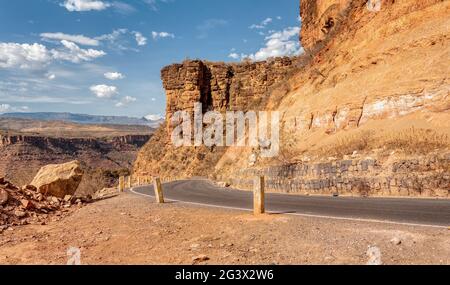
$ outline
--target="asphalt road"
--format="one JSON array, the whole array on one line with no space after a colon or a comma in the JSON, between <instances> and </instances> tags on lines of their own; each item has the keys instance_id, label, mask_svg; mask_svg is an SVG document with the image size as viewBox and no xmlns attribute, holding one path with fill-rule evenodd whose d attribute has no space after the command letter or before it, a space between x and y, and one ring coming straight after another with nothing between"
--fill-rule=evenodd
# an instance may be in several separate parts
<instances>
[{"instance_id":1,"label":"asphalt road","mask_svg":"<svg viewBox=\"0 0 450 285\"><path fill-rule=\"evenodd\" d=\"M450 226L450 200L395 198L370 198L348 197L302 196L284 194L266 193L266 210L270 213L278 213L339 219L344 219L407 224L429 226L439 226L446 227ZM241 210L252 210L253 204L253 192L220 188L208 181L202 180L185 180L163 184L163 191L166 200L189 203L200 205ZM154 198L153 186L133 187L134 193Z\"/></svg>"}]
</instances>

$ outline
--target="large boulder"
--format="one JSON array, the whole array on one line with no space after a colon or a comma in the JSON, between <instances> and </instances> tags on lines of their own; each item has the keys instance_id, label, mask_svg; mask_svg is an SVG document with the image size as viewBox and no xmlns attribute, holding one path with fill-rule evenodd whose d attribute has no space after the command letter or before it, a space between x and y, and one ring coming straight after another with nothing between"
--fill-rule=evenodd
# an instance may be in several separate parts
<instances>
[{"instance_id":1,"label":"large boulder","mask_svg":"<svg viewBox=\"0 0 450 285\"><path fill-rule=\"evenodd\" d=\"M73 161L68 163L55 165L48 165L41 168L31 183L31 184L37 188L39 192L44 194L54 196L62 199L67 195L74 195L81 181L83 176L83 172L78 161Z\"/></svg>"}]
</instances>

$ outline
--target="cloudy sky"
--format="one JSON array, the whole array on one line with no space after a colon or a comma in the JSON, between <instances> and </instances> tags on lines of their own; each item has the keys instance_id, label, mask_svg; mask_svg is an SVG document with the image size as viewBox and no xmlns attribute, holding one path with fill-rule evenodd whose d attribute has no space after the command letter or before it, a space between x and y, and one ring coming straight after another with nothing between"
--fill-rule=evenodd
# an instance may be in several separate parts
<instances>
[{"instance_id":1,"label":"cloudy sky","mask_svg":"<svg viewBox=\"0 0 450 285\"><path fill-rule=\"evenodd\" d=\"M298 43L299 21L298 0L116 0L0 0L0 113L13 112L67 112L106 115L123 115L140 117L152 114L164 114L165 98L160 78L160 69L166 65L187 59L205 59L217 61L239 61L243 59L262 60L270 56L293 55L302 52Z\"/></svg>"}]
</instances>

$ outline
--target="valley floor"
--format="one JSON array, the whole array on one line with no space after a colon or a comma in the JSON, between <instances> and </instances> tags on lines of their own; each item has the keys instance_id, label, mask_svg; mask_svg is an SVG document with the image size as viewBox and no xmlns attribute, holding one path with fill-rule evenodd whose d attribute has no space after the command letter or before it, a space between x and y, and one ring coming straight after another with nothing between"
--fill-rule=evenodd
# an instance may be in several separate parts
<instances>
[{"instance_id":1,"label":"valley floor","mask_svg":"<svg viewBox=\"0 0 450 285\"><path fill-rule=\"evenodd\" d=\"M191 264L195 263L208 264L366 264L369 259L367 252L369 247L377 246L380 250L383 264L450 264L450 229L417 227L372 223L368 223L311 218L282 215L266 215L255 217L249 213L230 210L197 207L178 203L155 204L152 200L126 193L85 206L69 216L42 226L32 225L14 228L0 233L0 264L66 264L68 247L80 247L82 264Z\"/></svg>"}]
</instances>

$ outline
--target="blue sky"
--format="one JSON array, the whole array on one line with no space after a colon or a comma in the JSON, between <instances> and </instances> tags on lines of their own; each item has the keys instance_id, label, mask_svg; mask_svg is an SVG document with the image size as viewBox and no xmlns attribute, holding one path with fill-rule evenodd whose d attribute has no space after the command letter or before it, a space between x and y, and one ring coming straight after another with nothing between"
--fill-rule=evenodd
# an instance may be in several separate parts
<instances>
[{"instance_id":1,"label":"blue sky","mask_svg":"<svg viewBox=\"0 0 450 285\"><path fill-rule=\"evenodd\" d=\"M247 58L261 60L274 55L293 55L302 52L298 43L299 21L298 0L134 0L127 1L112 0L0 0L0 113L11 112L38 112L45 111L82 113L104 115L123 115L139 117L165 113L165 97L160 78L160 69L166 65L182 61L187 58L217 61L237 61Z\"/></svg>"}]
</instances>

